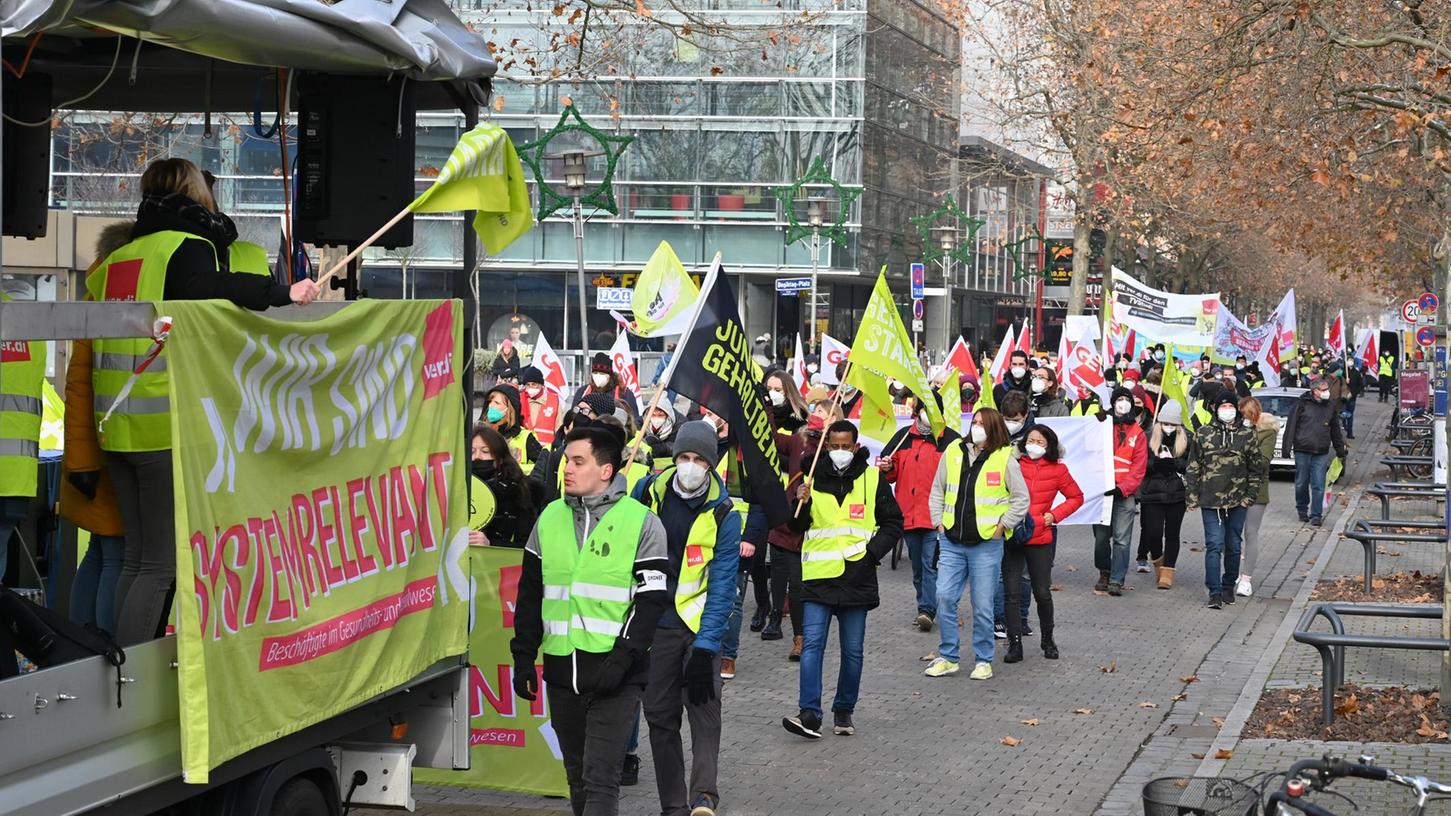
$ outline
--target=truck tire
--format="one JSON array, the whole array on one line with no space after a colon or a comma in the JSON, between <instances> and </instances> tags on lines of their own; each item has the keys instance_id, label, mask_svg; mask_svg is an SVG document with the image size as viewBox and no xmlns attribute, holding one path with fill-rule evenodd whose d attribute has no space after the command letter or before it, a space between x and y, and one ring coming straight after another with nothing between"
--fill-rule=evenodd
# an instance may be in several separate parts
<instances>
[{"instance_id":1,"label":"truck tire","mask_svg":"<svg viewBox=\"0 0 1451 816\"><path fill-rule=\"evenodd\" d=\"M273 800L270 816L332 816L335 810L329 805L328 796L313 779L304 776L295 778L287 782L277 793Z\"/></svg>"}]
</instances>

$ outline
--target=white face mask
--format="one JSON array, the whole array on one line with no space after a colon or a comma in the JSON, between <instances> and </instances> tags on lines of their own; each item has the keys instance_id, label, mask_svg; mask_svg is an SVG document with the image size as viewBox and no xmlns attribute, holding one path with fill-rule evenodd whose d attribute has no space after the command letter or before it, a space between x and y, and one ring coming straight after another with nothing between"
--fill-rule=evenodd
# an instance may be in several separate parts
<instances>
[{"instance_id":1,"label":"white face mask","mask_svg":"<svg viewBox=\"0 0 1451 816\"><path fill-rule=\"evenodd\" d=\"M1155 352L1154 359L1159 362L1163 361L1165 357L1164 353L1160 352Z\"/></svg>"},{"instance_id":2,"label":"white face mask","mask_svg":"<svg viewBox=\"0 0 1451 816\"><path fill-rule=\"evenodd\" d=\"M597 372L592 374L591 381L596 388L606 388L609 382L609 376L606 374Z\"/></svg>"},{"instance_id":3,"label":"white face mask","mask_svg":"<svg viewBox=\"0 0 1451 816\"><path fill-rule=\"evenodd\" d=\"M931 430L931 424L929 419L926 414L919 414L915 423L915 427L918 433L925 435L930 434Z\"/></svg>"},{"instance_id":4,"label":"white face mask","mask_svg":"<svg viewBox=\"0 0 1451 816\"><path fill-rule=\"evenodd\" d=\"M1021 366L1014 366L1009 369L1014 378L1021 379L1026 373L1026 368Z\"/></svg>"},{"instance_id":5,"label":"white face mask","mask_svg":"<svg viewBox=\"0 0 1451 816\"><path fill-rule=\"evenodd\" d=\"M890 389L894 391L900 391L905 386L900 381L894 380L890 380Z\"/></svg>"},{"instance_id":6,"label":"white face mask","mask_svg":"<svg viewBox=\"0 0 1451 816\"><path fill-rule=\"evenodd\" d=\"M832 450L828 452L830 460L835 469L839 471L844 471L852 462L856 456L855 451L845 450Z\"/></svg>"},{"instance_id":7,"label":"white face mask","mask_svg":"<svg viewBox=\"0 0 1451 816\"><path fill-rule=\"evenodd\" d=\"M1217 410L1217 416L1222 422L1229 423L1233 422L1237 416L1237 410L1232 407L1225 407Z\"/></svg>"},{"instance_id":8,"label":"white face mask","mask_svg":"<svg viewBox=\"0 0 1451 816\"><path fill-rule=\"evenodd\" d=\"M526 386L526 393L531 399L539 397L543 392L543 386L531 384L532 385Z\"/></svg>"},{"instance_id":9,"label":"white face mask","mask_svg":"<svg viewBox=\"0 0 1451 816\"><path fill-rule=\"evenodd\" d=\"M979 425L973 425L970 432L970 437L973 444L980 446L986 442L987 436L985 429Z\"/></svg>"},{"instance_id":10,"label":"white face mask","mask_svg":"<svg viewBox=\"0 0 1451 816\"><path fill-rule=\"evenodd\" d=\"M1115 401L1114 406L1115 413L1121 416L1129 414L1133 406L1132 401L1120 399Z\"/></svg>"},{"instance_id":11,"label":"white face mask","mask_svg":"<svg viewBox=\"0 0 1451 816\"><path fill-rule=\"evenodd\" d=\"M1046 446L1035 444L1026 444L1025 451L1030 458L1036 460L1042 458L1046 453Z\"/></svg>"},{"instance_id":12,"label":"white face mask","mask_svg":"<svg viewBox=\"0 0 1451 816\"><path fill-rule=\"evenodd\" d=\"M806 366L808 372L813 374L818 371L818 367L816 363L811 363Z\"/></svg>"},{"instance_id":13,"label":"white face mask","mask_svg":"<svg viewBox=\"0 0 1451 816\"><path fill-rule=\"evenodd\" d=\"M1048 384L1046 380L1035 378L1031 385L1031 389L1034 394L1041 394L1047 391L1048 387Z\"/></svg>"},{"instance_id":14,"label":"white face mask","mask_svg":"<svg viewBox=\"0 0 1451 816\"><path fill-rule=\"evenodd\" d=\"M1161 426L1163 430L1166 434L1172 434L1178 431L1180 426L1173 424L1162 424Z\"/></svg>"},{"instance_id":15,"label":"white face mask","mask_svg":"<svg viewBox=\"0 0 1451 816\"><path fill-rule=\"evenodd\" d=\"M691 461L677 463L675 479L679 487L686 492L693 492L699 489L705 482L708 472L706 467L702 463Z\"/></svg>"},{"instance_id":16,"label":"white face mask","mask_svg":"<svg viewBox=\"0 0 1451 816\"><path fill-rule=\"evenodd\" d=\"M668 434L673 425L673 420L667 417L655 416L650 421L650 427L653 433L657 436L662 437Z\"/></svg>"},{"instance_id":17,"label":"white face mask","mask_svg":"<svg viewBox=\"0 0 1451 816\"><path fill-rule=\"evenodd\" d=\"M1010 435L1018 433L1022 428L1024 424L1024 421L1018 420L1005 420L1006 427Z\"/></svg>"},{"instance_id":18,"label":"white face mask","mask_svg":"<svg viewBox=\"0 0 1451 816\"><path fill-rule=\"evenodd\" d=\"M772 405L778 407L783 405L787 402L783 392L772 389L768 391L769 399Z\"/></svg>"}]
</instances>

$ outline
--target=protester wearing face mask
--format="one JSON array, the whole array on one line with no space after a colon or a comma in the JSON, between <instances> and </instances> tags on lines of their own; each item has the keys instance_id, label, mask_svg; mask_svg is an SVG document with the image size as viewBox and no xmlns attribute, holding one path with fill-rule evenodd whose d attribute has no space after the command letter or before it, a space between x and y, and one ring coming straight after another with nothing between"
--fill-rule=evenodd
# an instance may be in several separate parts
<instances>
[{"instance_id":1,"label":"protester wearing face mask","mask_svg":"<svg viewBox=\"0 0 1451 816\"><path fill-rule=\"evenodd\" d=\"M481 423L475 428L471 442L471 472L491 493L494 500L495 511L492 519L483 530L470 532L470 545L523 548L535 523L538 513L538 505L527 480L505 439L490 425Z\"/></svg>"},{"instance_id":2,"label":"protester wearing face mask","mask_svg":"<svg viewBox=\"0 0 1451 816\"><path fill-rule=\"evenodd\" d=\"M1005 394L1002 401L998 403L997 407L1002 416L1010 438L1010 442L1015 445L1020 442L1029 424L1029 412L1030 400L1027 392L1014 390Z\"/></svg>"},{"instance_id":3,"label":"protester wearing face mask","mask_svg":"<svg viewBox=\"0 0 1451 816\"><path fill-rule=\"evenodd\" d=\"M1140 362L1139 367L1141 379L1146 379L1153 368L1157 367L1162 368L1167 358L1165 348L1162 343L1147 349L1145 358Z\"/></svg>"},{"instance_id":4,"label":"protester wearing face mask","mask_svg":"<svg viewBox=\"0 0 1451 816\"><path fill-rule=\"evenodd\" d=\"M919 410L912 425L898 431L887 443L877 465L885 481L896 487L896 495L904 517L904 540L907 546L916 596L916 613L912 623L922 632L931 631L937 612L935 589L937 577L936 564L939 536L932 521L927 501L943 449L960 435L949 426L939 435L933 433L926 410ZM939 410L945 410L940 393L933 392Z\"/></svg>"},{"instance_id":5,"label":"protester wearing face mask","mask_svg":"<svg viewBox=\"0 0 1451 816\"><path fill-rule=\"evenodd\" d=\"M1322 378L1314 382L1291 409L1283 439L1283 456L1294 458L1296 467L1295 490L1296 509L1300 520L1319 527L1322 523L1325 481L1333 453L1345 459L1349 449L1344 437L1337 403L1332 399L1330 383Z\"/></svg>"},{"instance_id":6,"label":"protester wearing face mask","mask_svg":"<svg viewBox=\"0 0 1451 816\"><path fill-rule=\"evenodd\" d=\"M1095 565L1100 573L1094 590L1121 597L1128 569L1136 508L1135 494L1144 478L1148 458L1145 434L1139 426L1131 392L1119 386L1111 392L1112 427L1115 488L1104 495L1112 497L1111 523L1107 525L1093 524L1095 540Z\"/></svg>"},{"instance_id":7,"label":"protester wearing face mask","mask_svg":"<svg viewBox=\"0 0 1451 816\"><path fill-rule=\"evenodd\" d=\"M1269 477L1270 463L1274 456L1280 425L1278 418L1263 410L1259 401L1252 397L1240 401L1238 406L1242 416L1253 428L1263 463L1263 476L1254 504L1248 508L1243 538L1240 574L1235 587L1235 595L1250 597L1253 591L1252 578L1260 545L1259 532L1270 498Z\"/></svg>"},{"instance_id":8,"label":"protester wearing face mask","mask_svg":"<svg viewBox=\"0 0 1451 816\"><path fill-rule=\"evenodd\" d=\"M591 359L589 378L575 393L571 404L578 404L589 394L604 394L619 402L638 423L639 413L634 395L624 390L614 370L609 356L603 352L596 352Z\"/></svg>"},{"instance_id":9,"label":"protester wearing face mask","mask_svg":"<svg viewBox=\"0 0 1451 816\"><path fill-rule=\"evenodd\" d=\"M1163 405L1148 437L1147 458L1145 477L1137 493L1141 512L1138 557L1141 572L1148 572L1151 563L1157 587L1164 590L1172 589L1181 542L1181 528L1186 509L1187 498L1183 476L1188 467L1190 434L1183 426L1182 406L1172 398Z\"/></svg>"},{"instance_id":10,"label":"protester wearing face mask","mask_svg":"<svg viewBox=\"0 0 1451 816\"><path fill-rule=\"evenodd\" d=\"M1021 391L1011 391L1006 394L999 408L1009 435L1010 446L1016 451L1032 425L1029 413L1030 398ZM993 631L995 638L1004 640L1008 637L1006 605L1007 590L1004 584L1000 583L994 594L993 609ZM1024 572L1021 576L1020 611L1023 621L1028 619L1032 597L1031 586L1028 575ZM1034 633L1029 626L1023 633L1030 636Z\"/></svg>"},{"instance_id":11,"label":"protester wearing face mask","mask_svg":"<svg viewBox=\"0 0 1451 816\"><path fill-rule=\"evenodd\" d=\"M561 402L559 394L553 389L545 386L542 372L534 366L526 366L520 375L523 414L525 427L534 433L541 443L547 447L552 444L561 418Z\"/></svg>"},{"instance_id":12,"label":"protester wearing face mask","mask_svg":"<svg viewBox=\"0 0 1451 816\"><path fill-rule=\"evenodd\" d=\"M675 436L682 420L673 408L662 402L654 405L647 414L637 437L626 450L636 450L634 461L626 463L626 477L628 488L633 492L635 487L651 475L659 473L672 464L674 460L673 451Z\"/></svg>"},{"instance_id":13,"label":"protester wearing face mask","mask_svg":"<svg viewBox=\"0 0 1451 816\"><path fill-rule=\"evenodd\" d=\"M1026 621L1020 611L1021 576L1026 571L1038 610L1042 651L1046 659L1059 659L1059 651L1054 638L1054 609L1051 588L1051 569L1056 545L1054 529L1061 520L1069 517L1083 505L1084 495L1065 464L1060 461L1060 448L1057 434L1047 425L1036 425L1025 435L1018 464L1028 489L1030 503L1028 517L1034 521L1034 532L1025 542L1012 538L1004 543L1003 585L1009 588L1006 602L1009 649L1004 662L1013 663L1022 660L1022 638L1025 633ZM1054 504L1059 495L1063 501Z\"/></svg>"},{"instance_id":14,"label":"protester wearing face mask","mask_svg":"<svg viewBox=\"0 0 1451 816\"><path fill-rule=\"evenodd\" d=\"M543 457L544 448L532 431L527 430L521 420L522 404L519 390L511 385L500 383L491 388L485 395L483 421L496 429L506 441L514 458L528 475Z\"/></svg>"},{"instance_id":15,"label":"protester wearing face mask","mask_svg":"<svg viewBox=\"0 0 1451 816\"><path fill-rule=\"evenodd\" d=\"M940 640L937 656L924 672L929 678L958 674L961 636L956 622L962 593L969 584L972 610L971 642L975 662L970 678L980 680L992 679L995 645L991 599L1000 587L1004 541L1029 512L1029 493L1019 465L1013 454L1001 413L989 407L975 412L969 437L947 446L936 473L929 498L931 515L940 534L937 597Z\"/></svg>"},{"instance_id":16,"label":"protester wearing face mask","mask_svg":"<svg viewBox=\"0 0 1451 816\"><path fill-rule=\"evenodd\" d=\"M857 733L852 717L858 701L863 664L867 612L880 605L876 569L902 536L903 517L890 486L870 464L868 452L859 446L857 427L847 420L837 420L827 427L824 454L792 498L799 502L789 526L804 536L802 555L802 608L805 643L800 659L799 714L782 719L784 729L809 739L819 739L822 733L822 664L831 617L837 619L841 657L836 693L832 706L834 734L844 736Z\"/></svg>"},{"instance_id":17,"label":"protester wearing face mask","mask_svg":"<svg viewBox=\"0 0 1451 816\"><path fill-rule=\"evenodd\" d=\"M1031 378L1028 356L1024 351L1013 351L1010 356L1009 369L1005 372L1002 381L994 388L994 397L996 405L1001 406L1005 395L1011 391L1018 391L1026 395L1030 394Z\"/></svg>"},{"instance_id":18,"label":"protester wearing face mask","mask_svg":"<svg viewBox=\"0 0 1451 816\"><path fill-rule=\"evenodd\" d=\"M858 388L845 381L849 366L849 360L843 360L837 364L835 373L839 384L831 394L832 397L837 397L845 417L852 419L860 419L862 395Z\"/></svg>"},{"instance_id":19,"label":"protester wearing face mask","mask_svg":"<svg viewBox=\"0 0 1451 816\"><path fill-rule=\"evenodd\" d=\"M1215 406L1215 421L1197 430L1186 475L1187 511L1199 509L1205 533L1205 581L1210 609L1220 609L1235 602L1235 594L1247 508L1254 504L1264 477L1265 467L1253 428L1241 418L1233 394L1221 392Z\"/></svg>"},{"instance_id":20,"label":"protester wearing face mask","mask_svg":"<svg viewBox=\"0 0 1451 816\"><path fill-rule=\"evenodd\" d=\"M978 379L971 377L962 379L960 387L960 404L962 413L971 413L977 404L980 392L980 383Z\"/></svg>"},{"instance_id":21,"label":"protester wearing face mask","mask_svg":"<svg viewBox=\"0 0 1451 816\"><path fill-rule=\"evenodd\" d=\"M1301 375L1301 370L1298 360L1292 359L1281 368L1280 375L1281 380L1280 385L1285 388L1301 388L1306 386L1306 382Z\"/></svg>"},{"instance_id":22,"label":"protester wearing face mask","mask_svg":"<svg viewBox=\"0 0 1451 816\"><path fill-rule=\"evenodd\" d=\"M1072 408L1064 397L1058 383L1057 375L1052 367L1042 366L1033 371L1030 386L1031 399L1029 413L1032 418L1042 418L1070 416Z\"/></svg>"}]
</instances>

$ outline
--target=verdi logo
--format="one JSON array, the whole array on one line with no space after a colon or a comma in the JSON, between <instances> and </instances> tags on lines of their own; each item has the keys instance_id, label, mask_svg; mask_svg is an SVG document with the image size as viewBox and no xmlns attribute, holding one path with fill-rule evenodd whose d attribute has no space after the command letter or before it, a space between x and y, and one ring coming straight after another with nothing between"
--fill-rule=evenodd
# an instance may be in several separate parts
<instances>
[{"instance_id":1,"label":"verdi logo","mask_svg":"<svg viewBox=\"0 0 1451 816\"><path fill-rule=\"evenodd\" d=\"M453 329L453 311L450 303L444 302L426 317L423 344L424 355L422 373L424 384L424 400L431 398L455 381L453 366L454 334Z\"/></svg>"}]
</instances>

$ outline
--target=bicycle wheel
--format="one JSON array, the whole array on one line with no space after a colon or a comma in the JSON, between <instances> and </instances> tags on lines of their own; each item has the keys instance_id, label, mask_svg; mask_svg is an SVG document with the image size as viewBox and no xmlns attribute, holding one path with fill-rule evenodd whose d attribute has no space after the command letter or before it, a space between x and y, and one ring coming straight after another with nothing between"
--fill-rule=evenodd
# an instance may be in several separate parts
<instances>
[{"instance_id":1,"label":"bicycle wheel","mask_svg":"<svg viewBox=\"0 0 1451 816\"><path fill-rule=\"evenodd\" d=\"M1433 455L1432 446L1432 437L1423 436L1417 438L1407 451L1409 456L1429 456ZM1406 467L1407 475L1414 479L1426 479L1431 477L1434 467L1433 463L1425 465L1412 465Z\"/></svg>"}]
</instances>

